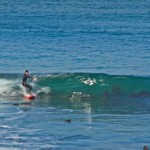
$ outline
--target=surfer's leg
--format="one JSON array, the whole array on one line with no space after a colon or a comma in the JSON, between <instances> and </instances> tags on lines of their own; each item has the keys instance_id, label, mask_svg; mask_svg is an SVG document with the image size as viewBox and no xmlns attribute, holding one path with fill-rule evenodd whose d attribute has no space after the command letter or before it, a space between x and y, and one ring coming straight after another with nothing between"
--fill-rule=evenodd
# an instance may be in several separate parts
<instances>
[{"instance_id":1,"label":"surfer's leg","mask_svg":"<svg viewBox=\"0 0 150 150\"><path fill-rule=\"evenodd\" d=\"M31 93L32 87L30 85L29 89L29 93Z\"/></svg>"},{"instance_id":2,"label":"surfer's leg","mask_svg":"<svg viewBox=\"0 0 150 150\"><path fill-rule=\"evenodd\" d=\"M32 87L30 85L26 84L25 87L28 88L28 92L31 93Z\"/></svg>"}]
</instances>

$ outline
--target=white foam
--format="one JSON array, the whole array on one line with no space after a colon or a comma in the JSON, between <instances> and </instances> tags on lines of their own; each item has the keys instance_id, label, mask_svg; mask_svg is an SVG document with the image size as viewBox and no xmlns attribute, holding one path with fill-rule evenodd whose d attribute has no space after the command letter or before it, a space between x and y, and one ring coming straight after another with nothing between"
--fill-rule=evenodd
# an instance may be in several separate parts
<instances>
[{"instance_id":1,"label":"white foam","mask_svg":"<svg viewBox=\"0 0 150 150\"><path fill-rule=\"evenodd\" d=\"M8 92L9 94L9 90L10 92L12 88L10 87L14 84L12 84L12 80L0 79L0 95L6 95Z\"/></svg>"},{"instance_id":2,"label":"white foam","mask_svg":"<svg viewBox=\"0 0 150 150\"><path fill-rule=\"evenodd\" d=\"M72 100L75 99L80 98L82 96L82 92L73 92L73 93L70 99Z\"/></svg>"},{"instance_id":3,"label":"white foam","mask_svg":"<svg viewBox=\"0 0 150 150\"><path fill-rule=\"evenodd\" d=\"M96 83L97 83L95 79L87 78L89 79L84 80L86 79L82 79L81 81L86 84L88 85L92 85Z\"/></svg>"},{"instance_id":4,"label":"white foam","mask_svg":"<svg viewBox=\"0 0 150 150\"><path fill-rule=\"evenodd\" d=\"M5 125L0 125L0 128L4 128L9 129L13 127L6 125Z\"/></svg>"},{"instance_id":5,"label":"white foam","mask_svg":"<svg viewBox=\"0 0 150 150\"><path fill-rule=\"evenodd\" d=\"M51 93L51 89L48 87L44 87L40 88L37 92L37 94L42 93L49 95Z\"/></svg>"},{"instance_id":6,"label":"white foam","mask_svg":"<svg viewBox=\"0 0 150 150\"><path fill-rule=\"evenodd\" d=\"M20 83L20 80L14 80L4 79L0 79L0 95L3 96L15 96L22 93L23 89ZM15 89L18 88L18 86L20 90Z\"/></svg>"}]
</instances>

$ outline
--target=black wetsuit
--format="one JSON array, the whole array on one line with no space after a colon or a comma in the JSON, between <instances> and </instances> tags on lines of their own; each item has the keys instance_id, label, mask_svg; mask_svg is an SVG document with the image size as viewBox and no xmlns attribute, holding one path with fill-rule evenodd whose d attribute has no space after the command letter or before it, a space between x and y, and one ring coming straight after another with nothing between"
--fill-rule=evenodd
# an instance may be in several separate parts
<instances>
[{"instance_id":1,"label":"black wetsuit","mask_svg":"<svg viewBox=\"0 0 150 150\"><path fill-rule=\"evenodd\" d=\"M31 77L25 74L24 73L22 80L22 85L25 87L29 89L29 94L31 92L32 88L31 86L26 83L27 79L27 78L31 78Z\"/></svg>"}]
</instances>

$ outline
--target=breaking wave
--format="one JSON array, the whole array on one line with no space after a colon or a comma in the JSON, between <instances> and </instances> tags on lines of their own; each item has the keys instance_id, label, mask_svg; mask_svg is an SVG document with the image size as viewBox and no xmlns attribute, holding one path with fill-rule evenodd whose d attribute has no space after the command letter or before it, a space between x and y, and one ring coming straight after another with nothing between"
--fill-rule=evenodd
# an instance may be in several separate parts
<instances>
[{"instance_id":1,"label":"breaking wave","mask_svg":"<svg viewBox=\"0 0 150 150\"><path fill-rule=\"evenodd\" d=\"M134 96L136 97L141 96L149 96L150 94L150 78L148 77L125 76L121 75L114 75L91 73L67 73L65 74L52 74L36 75L37 79L34 81L29 81L29 82L33 87L35 93L41 95L49 95L62 96L66 96L71 95L72 98L77 97L83 97L98 96L102 95L115 94L115 95L120 94ZM20 95L24 93L25 91L21 84L22 76L23 75L15 74L0 74L0 95L3 96L11 96Z\"/></svg>"}]
</instances>

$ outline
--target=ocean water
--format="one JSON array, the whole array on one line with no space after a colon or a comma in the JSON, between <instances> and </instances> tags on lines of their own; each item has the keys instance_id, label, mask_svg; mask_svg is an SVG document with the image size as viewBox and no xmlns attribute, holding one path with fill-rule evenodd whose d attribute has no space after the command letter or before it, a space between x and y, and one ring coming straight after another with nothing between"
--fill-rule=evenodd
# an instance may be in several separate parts
<instances>
[{"instance_id":1,"label":"ocean water","mask_svg":"<svg viewBox=\"0 0 150 150\"><path fill-rule=\"evenodd\" d=\"M27 0L23 1L19 0L0 0L0 112L0 149L10 149L14 150L27 149L47 150L52 149L91 149L122 150L140 150L146 145L150 146L150 129L149 125L150 115L150 51L150 0L144 0L77 0ZM33 81L29 79L29 84L33 86L33 91L38 96L34 100L29 102L22 97L25 91L21 84L22 76L25 69L29 70L31 75L35 75L37 79Z\"/></svg>"}]
</instances>

